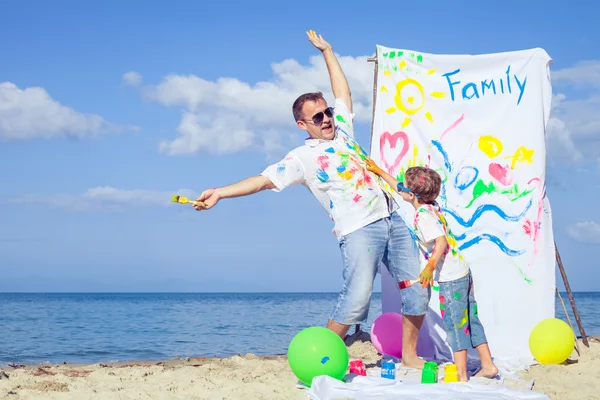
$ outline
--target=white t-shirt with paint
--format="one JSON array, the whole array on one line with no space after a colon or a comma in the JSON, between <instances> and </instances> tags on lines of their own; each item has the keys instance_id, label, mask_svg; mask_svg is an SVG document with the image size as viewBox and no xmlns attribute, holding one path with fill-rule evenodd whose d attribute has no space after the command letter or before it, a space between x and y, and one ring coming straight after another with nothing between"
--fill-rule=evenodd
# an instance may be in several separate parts
<instances>
[{"instance_id":1,"label":"white t-shirt with paint","mask_svg":"<svg viewBox=\"0 0 600 400\"><path fill-rule=\"evenodd\" d=\"M441 211L437 203L423 205L416 211L414 219L414 230L417 237L419 246L427 262L433 253L435 241L438 237L445 236L448 244L442 256L437 264L434 279L439 282L446 282L455 280L465 276L469 271L469 266L461 254L456 240L448 226L446 220Z\"/></svg>"},{"instance_id":2,"label":"white t-shirt with paint","mask_svg":"<svg viewBox=\"0 0 600 400\"><path fill-rule=\"evenodd\" d=\"M305 144L290 151L283 160L266 168L261 175L269 178L276 187L274 191L278 192L288 187L299 184L306 186L321 204L334 222L333 233L339 238L375 221L389 216L388 203L382 188L377 184L379 177L366 170L365 160L368 155L354 139L353 122L353 115L342 100L336 98L334 107L335 135L332 140L306 139Z\"/></svg>"}]
</instances>

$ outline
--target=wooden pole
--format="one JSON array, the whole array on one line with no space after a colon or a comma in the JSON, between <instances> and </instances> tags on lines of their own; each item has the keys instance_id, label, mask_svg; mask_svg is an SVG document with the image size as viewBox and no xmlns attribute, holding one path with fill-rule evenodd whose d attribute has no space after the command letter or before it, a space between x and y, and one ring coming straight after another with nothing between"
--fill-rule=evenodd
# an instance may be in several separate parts
<instances>
[{"instance_id":1,"label":"wooden pole","mask_svg":"<svg viewBox=\"0 0 600 400\"><path fill-rule=\"evenodd\" d=\"M373 62L375 63L374 70L374 75L373 96L373 100L372 121L370 143L371 146L372 141L374 125L375 113L376 104L377 86L378 65L377 58L377 47L375 57L366 59L369 62ZM372 153L372 148L370 148L370 153Z\"/></svg>"},{"instance_id":2,"label":"wooden pole","mask_svg":"<svg viewBox=\"0 0 600 400\"><path fill-rule=\"evenodd\" d=\"M556 259L563 281L566 291L568 295L579 330L582 337L582 341L585 346L589 348L589 343L577 308L575 302L568 280L560 255L558 248L555 241L555 247Z\"/></svg>"}]
</instances>

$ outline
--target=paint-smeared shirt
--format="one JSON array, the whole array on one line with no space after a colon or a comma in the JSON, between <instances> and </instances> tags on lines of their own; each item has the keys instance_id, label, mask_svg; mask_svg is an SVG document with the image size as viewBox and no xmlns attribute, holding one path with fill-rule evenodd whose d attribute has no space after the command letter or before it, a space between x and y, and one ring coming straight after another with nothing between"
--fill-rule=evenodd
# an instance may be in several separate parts
<instances>
[{"instance_id":1,"label":"paint-smeared shirt","mask_svg":"<svg viewBox=\"0 0 600 400\"><path fill-rule=\"evenodd\" d=\"M376 183L376 176L366 169L365 161L367 154L354 139L353 122L353 115L342 100L336 99L334 107L335 135L333 140L307 139L303 145L289 152L283 160L266 168L261 174L270 179L276 187L274 191L278 192L288 187L299 184L306 186L322 205L334 222L333 232L338 239L379 219L389 216L388 203L382 188Z\"/></svg>"},{"instance_id":2,"label":"paint-smeared shirt","mask_svg":"<svg viewBox=\"0 0 600 400\"><path fill-rule=\"evenodd\" d=\"M418 244L423 254L426 262L431 256L434 250L435 240L439 237L445 236L448 244L442 256L437 264L434 279L439 282L446 282L458 279L466 275L469 271L469 266L460 253L456 239L448 226L440 208L437 203L433 205L427 204L422 206L416 211L414 219L414 230L418 240Z\"/></svg>"}]
</instances>

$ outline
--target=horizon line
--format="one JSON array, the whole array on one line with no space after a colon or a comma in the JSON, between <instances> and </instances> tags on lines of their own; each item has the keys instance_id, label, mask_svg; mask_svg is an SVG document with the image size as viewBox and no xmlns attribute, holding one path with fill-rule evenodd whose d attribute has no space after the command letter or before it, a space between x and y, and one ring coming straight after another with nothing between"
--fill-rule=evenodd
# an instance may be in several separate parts
<instances>
[{"instance_id":1,"label":"horizon line","mask_svg":"<svg viewBox=\"0 0 600 400\"><path fill-rule=\"evenodd\" d=\"M66 291L20 291L14 292L4 291L0 291L0 294L338 294L338 291L325 292L321 291L315 291L311 292L307 291L289 291L285 292L271 291L259 291L253 292L249 291L245 292L241 291L167 291L163 292L157 291L87 291L80 292ZM586 290L584 291L572 291L572 293L600 293L600 290L594 290L592 291ZM372 294L382 294L382 291L373 291ZM565 291L559 291L559 293L568 293Z\"/></svg>"}]
</instances>

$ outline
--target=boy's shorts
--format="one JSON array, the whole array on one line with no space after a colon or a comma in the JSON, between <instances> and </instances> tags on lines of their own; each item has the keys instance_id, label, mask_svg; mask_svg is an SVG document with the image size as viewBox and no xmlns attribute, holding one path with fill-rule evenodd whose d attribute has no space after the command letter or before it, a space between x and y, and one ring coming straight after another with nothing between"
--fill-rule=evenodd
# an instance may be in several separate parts
<instances>
[{"instance_id":1,"label":"boy's shorts","mask_svg":"<svg viewBox=\"0 0 600 400\"><path fill-rule=\"evenodd\" d=\"M474 297L473 281L471 271L466 275L456 280L445 282L439 282L439 295L441 314L448 337L447 340L453 352L474 348L487 342L483 326L478 316L477 304Z\"/></svg>"}]
</instances>

